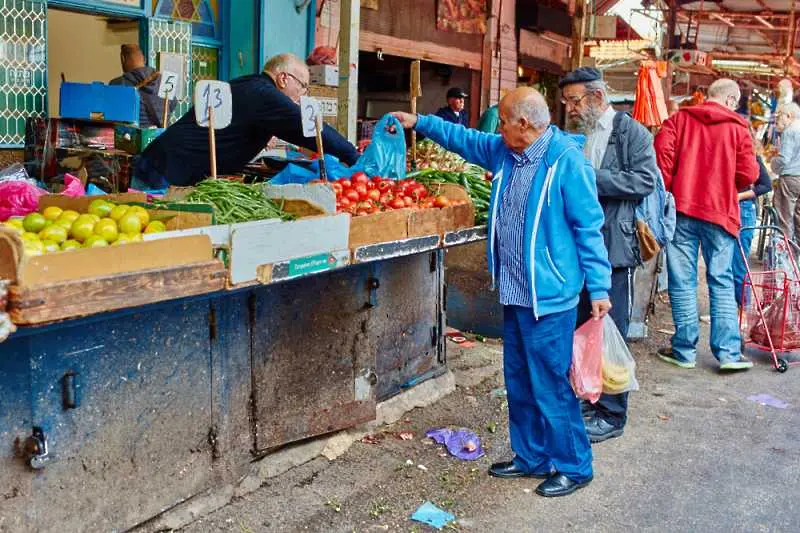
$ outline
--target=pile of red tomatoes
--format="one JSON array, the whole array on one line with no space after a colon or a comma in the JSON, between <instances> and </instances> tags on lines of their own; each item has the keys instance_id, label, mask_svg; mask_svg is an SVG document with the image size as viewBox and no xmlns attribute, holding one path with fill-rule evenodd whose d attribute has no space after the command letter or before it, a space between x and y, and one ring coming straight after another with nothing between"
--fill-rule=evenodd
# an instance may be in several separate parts
<instances>
[{"instance_id":1,"label":"pile of red tomatoes","mask_svg":"<svg viewBox=\"0 0 800 533\"><path fill-rule=\"evenodd\" d=\"M347 212L359 216L392 210L408 208L415 209L440 208L448 207L456 204L444 196L437 196L431 195L426 187L412 179L395 180L378 177L369 178L366 174L359 172L347 179L340 179L330 183L336 194L336 206L338 212Z\"/></svg>"}]
</instances>

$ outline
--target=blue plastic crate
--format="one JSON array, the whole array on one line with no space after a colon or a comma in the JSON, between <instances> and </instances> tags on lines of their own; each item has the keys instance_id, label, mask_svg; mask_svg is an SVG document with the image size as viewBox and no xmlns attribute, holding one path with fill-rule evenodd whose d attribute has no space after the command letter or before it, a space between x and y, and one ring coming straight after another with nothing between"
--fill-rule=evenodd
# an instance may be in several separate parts
<instances>
[{"instance_id":1,"label":"blue plastic crate","mask_svg":"<svg viewBox=\"0 0 800 533\"><path fill-rule=\"evenodd\" d=\"M138 124L139 116L139 96L136 89L132 86L108 85L100 82L86 83L63 82L60 88L60 106L59 113L62 118L69 118L123 122Z\"/></svg>"}]
</instances>

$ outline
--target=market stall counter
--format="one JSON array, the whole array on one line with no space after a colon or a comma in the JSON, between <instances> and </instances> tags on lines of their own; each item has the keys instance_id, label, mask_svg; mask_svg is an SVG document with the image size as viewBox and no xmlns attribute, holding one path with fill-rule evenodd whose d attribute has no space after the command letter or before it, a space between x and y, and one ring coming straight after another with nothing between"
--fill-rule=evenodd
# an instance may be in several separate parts
<instances>
[{"instance_id":1,"label":"market stall counter","mask_svg":"<svg viewBox=\"0 0 800 533\"><path fill-rule=\"evenodd\" d=\"M62 277L52 284L12 285L8 305L13 317L28 317L0 347L0 393L4 406L0 422L0 465L6 489L0 504L0 525L14 531L110 530L130 528L210 488L236 482L254 459L286 444L349 427L375 418L375 404L446 370L444 270L444 246L479 238L479 233L465 228L295 257L279 258L253 269L253 280L240 284L229 283L235 250L227 257L215 243L215 225L171 230L177 235L118 247L28 256L15 264L15 275L27 280L26 269L46 265L36 271ZM97 272L73 278L58 267L72 254L127 254L157 245L178 250L178 242L196 242L205 252L189 264L206 266L168 281L170 265L160 265L147 272ZM106 255L91 255L100 265L114 264ZM128 276L146 276L146 281L121 283ZM202 290L188 280L199 277L206 280ZM274 223L290 227L303 219ZM233 234L232 228L222 224L224 236ZM345 215L318 216L323 221Z\"/></svg>"}]
</instances>

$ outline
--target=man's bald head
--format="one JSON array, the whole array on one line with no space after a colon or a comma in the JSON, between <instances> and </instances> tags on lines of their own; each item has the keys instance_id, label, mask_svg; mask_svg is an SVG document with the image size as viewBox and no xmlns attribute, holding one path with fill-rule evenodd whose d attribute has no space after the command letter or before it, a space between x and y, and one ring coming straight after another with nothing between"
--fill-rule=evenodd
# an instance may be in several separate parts
<instances>
[{"instance_id":1,"label":"man's bald head","mask_svg":"<svg viewBox=\"0 0 800 533\"><path fill-rule=\"evenodd\" d=\"M520 87L507 93L500 103L499 109L505 109L507 117L512 121L519 119L524 117L535 129L542 129L548 126L550 122L550 112L543 96L536 89L529 87Z\"/></svg>"},{"instance_id":2,"label":"man's bald head","mask_svg":"<svg viewBox=\"0 0 800 533\"><path fill-rule=\"evenodd\" d=\"M504 96L498 107L500 122L498 130L507 146L512 150L519 153L523 152L543 133L550 123L550 112L542 95L534 89L529 87L523 87L512 90Z\"/></svg>"},{"instance_id":3,"label":"man's bald head","mask_svg":"<svg viewBox=\"0 0 800 533\"><path fill-rule=\"evenodd\" d=\"M307 93L310 79L310 74L307 65L298 57L289 53L283 53L275 56L268 60L264 67L264 73L273 79L277 88L295 102L299 102L301 96Z\"/></svg>"}]
</instances>

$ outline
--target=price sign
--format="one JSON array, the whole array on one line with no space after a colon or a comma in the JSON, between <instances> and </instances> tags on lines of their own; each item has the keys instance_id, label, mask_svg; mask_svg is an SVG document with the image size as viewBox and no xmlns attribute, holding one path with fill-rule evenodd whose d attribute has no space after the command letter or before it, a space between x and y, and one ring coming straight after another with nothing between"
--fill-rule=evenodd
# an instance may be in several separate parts
<instances>
[{"instance_id":1,"label":"price sign","mask_svg":"<svg viewBox=\"0 0 800 533\"><path fill-rule=\"evenodd\" d=\"M160 83L158 91L158 97L165 99L174 98L176 95L176 88L178 76L176 73L167 71L162 71Z\"/></svg>"},{"instance_id":2,"label":"price sign","mask_svg":"<svg viewBox=\"0 0 800 533\"><path fill-rule=\"evenodd\" d=\"M159 52L158 68L162 73L171 72L176 74L175 85L175 89L172 96L180 100L186 98L186 81L187 59L185 55L165 52Z\"/></svg>"},{"instance_id":3,"label":"price sign","mask_svg":"<svg viewBox=\"0 0 800 533\"><path fill-rule=\"evenodd\" d=\"M301 96L300 102L301 112L301 119L304 137L315 137L317 133L317 119L322 117L320 102L313 97Z\"/></svg>"},{"instance_id":4,"label":"price sign","mask_svg":"<svg viewBox=\"0 0 800 533\"><path fill-rule=\"evenodd\" d=\"M210 80L203 80L196 83L194 98L195 116L196 122L199 126L208 128L209 124L209 109L213 110L213 129L224 129L230 124L232 117L232 97L230 85L226 82Z\"/></svg>"}]
</instances>

